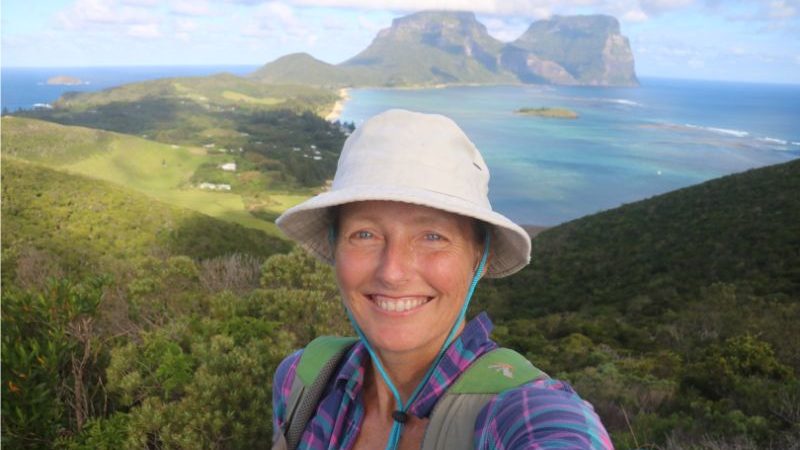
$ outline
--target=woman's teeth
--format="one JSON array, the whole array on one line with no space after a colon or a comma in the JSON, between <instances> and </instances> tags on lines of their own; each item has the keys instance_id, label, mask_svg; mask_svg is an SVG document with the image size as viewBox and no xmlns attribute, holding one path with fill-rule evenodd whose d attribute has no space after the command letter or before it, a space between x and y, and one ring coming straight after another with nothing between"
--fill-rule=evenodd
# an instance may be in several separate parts
<instances>
[{"instance_id":1,"label":"woman's teeth","mask_svg":"<svg viewBox=\"0 0 800 450\"><path fill-rule=\"evenodd\" d=\"M419 307L428 301L428 298L401 299L389 299L378 296L374 296L373 299L376 305L382 310L392 312L404 312Z\"/></svg>"}]
</instances>

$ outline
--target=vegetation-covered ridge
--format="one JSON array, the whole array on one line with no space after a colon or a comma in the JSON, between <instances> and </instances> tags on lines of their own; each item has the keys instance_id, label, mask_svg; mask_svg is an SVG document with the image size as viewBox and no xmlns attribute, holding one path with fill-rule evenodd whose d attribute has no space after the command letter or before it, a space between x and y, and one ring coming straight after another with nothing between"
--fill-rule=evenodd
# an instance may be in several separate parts
<instances>
[{"instance_id":1,"label":"vegetation-covered ridge","mask_svg":"<svg viewBox=\"0 0 800 450\"><path fill-rule=\"evenodd\" d=\"M230 75L207 77L163 79L130 84L98 92L66 94L49 109L15 112L16 116L34 118L67 125L76 125L133 135L171 145L195 146L235 159L243 164L247 161L264 177L259 181L265 188L290 190L319 187L332 177L345 136L353 127L325 121L321 118L331 111L339 97L336 92L312 87L272 85Z\"/></svg>"},{"instance_id":2,"label":"vegetation-covered ridge","mask_svg":"<svg viewBox=\"0 0 800 450\"><path fill-rule=\"evenodd\" d=\"M296 249L285 255L286 243L265 239L265 234L164 205L115 185L3 158L2 445L12 448L114 449L118 448L231 449L258 448L271 440L271 380L279 360L320 334L350 334L331 270ZM727 177L547 229L534 239L533 264L509 279L481 281L470 313L488 309L496 324L494 339L521 352L550 375L569 381L596 409L620 449L754 448L795 449L800 441L800 331L798 215L800 211L800 160ZM187 216L201 221L186 228Z\"/></svg>"},{"instance_id":3,"label":"vegetation-covered ridge","mask_svg":"<svg viewBox=\"0 0 800 450\"><path fill-rule=\"evenodd\" d=\"M279 184L273 178L284 179L282 175L271 171L261 171L251 158L200 147L163 144L134 136L79 127L62 125L28 118L7 116L2 119L3 132L2 141L4 155L38 162L58 169L106 180L135 190L169 204L194 210L214 217L277 234L272 218L287 208L313 194L313 189L269 188Z\"/></svg>"},{"instance_id":4,"label":"vegetation-covered ridge","mask_svg":"<svg viewBox=\"0 0 800 450\"><path fill-rule=\"evenodd\" d=\"M578 113L566 108L545 107L531 108L527 107L518 109L515 112L522 115L553 118L574 119L578 118Z\"/></svg>"},{"instance_id":5,"label":"vegetation-covered ridge","mask_svg":"<svg viewBox=\"0 0 800 450\"><path fill-rule=\"evenodd\" d=\"M524 352L535 364L552 374L569 380L580 394L592 402L611 432L618 448L795 448L800 436L800 303L800 160L728 176L580 219L544 231L533 241L532 264L511 278L483 283L476 295L479 305L489 310L499 324L498 337L504 343Z\"/></svg>"},{"instance_id":6,"label":"vegetation-covered ridge","mask_svg":"<svg viewBox=\"0 0 800 450\"><path fill-rule=\"evenodd\" d=\"M3 157L2 164L2 217L3 277L13 281L14 259L21 254L30 251L51 255L53 262L63 267L58 271L83 275L103 270L107 260L133 260L137 258L169 254L186 255L195 258L210 258L237 252L262 257L289 250L287 242L258 230L250 229L186 209L165 204L116 184L53 170L40 165Z\"/></svg>"},{"instance_id":7,"label":"vegetation-covered ridge","mask_svg":"<svg viewBox=\"0 0 800 450\"><path fill-rule=\"evenodd\" d=\"M225 108L252 110L281 108L299 112L308 110L323 115L329 110L336 99L335 93L323 89L293 84L281 85L269 85L257 82L251 79L230 74L220 74L211 76L197 77L165 78L126 84L96 92L70 93L65 95L54 104L54 108L69 108L73 110L84 110L114 103L134 103L143 101L149 98L157 98L196 103L210 110L219 110Z\"/></svg>"}]
</instances>

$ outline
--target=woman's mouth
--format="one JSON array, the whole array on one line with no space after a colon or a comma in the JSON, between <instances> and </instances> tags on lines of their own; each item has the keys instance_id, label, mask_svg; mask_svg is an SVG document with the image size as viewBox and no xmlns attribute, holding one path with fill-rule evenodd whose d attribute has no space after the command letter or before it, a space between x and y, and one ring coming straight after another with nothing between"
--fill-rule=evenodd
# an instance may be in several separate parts
<instances>
[{"instance_id":1,"label":"woman's mouth","mask_svg":"<svg viewBox=\"0 0 800 450\"><path fill-rule=\"evenodd\" d=\"M421 296L395 297L390 297L376 294L372 294L367 297L380 309L387 312L404 312L413 310L429 302L433 297Z\"/></svg>"}]
</instances>

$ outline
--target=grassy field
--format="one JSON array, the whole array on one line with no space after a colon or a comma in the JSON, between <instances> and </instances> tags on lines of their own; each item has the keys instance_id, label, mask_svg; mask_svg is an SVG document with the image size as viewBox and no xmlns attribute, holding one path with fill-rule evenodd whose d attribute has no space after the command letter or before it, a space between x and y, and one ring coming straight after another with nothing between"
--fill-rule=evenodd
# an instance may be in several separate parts
<instances>
[{"instance_id":1,"label":"grassy field","mask_svg":"<svg viewBox=\"0 0 800 450\"><path fill-rule=\"evenodd\" d=\"M234 160L231 155L210 153L201 148L164 144L133 136L78 127L66 126L25 118L5 117L3 121L3 147L6 154L44 164L62 170L112 182L136 190L160 201L199 212L248 227L262 230L274 235L279 234L273 222L258 218L247 211L241 195L235 192L217 192L199 189L190 182L191 177L202 164L211 163L219 165ZM305 195L265 190L259 193L269 213L275 215L307 198ZM5 151L10 148L14 151L9 153Z\"/></svg>"}]
</instances>

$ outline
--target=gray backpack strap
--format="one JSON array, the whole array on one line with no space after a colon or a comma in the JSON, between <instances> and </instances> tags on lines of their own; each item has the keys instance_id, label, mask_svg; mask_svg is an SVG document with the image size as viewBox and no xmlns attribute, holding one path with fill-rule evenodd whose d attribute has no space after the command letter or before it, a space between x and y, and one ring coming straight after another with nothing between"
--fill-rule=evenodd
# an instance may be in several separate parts
<instances>
[{"instance_id":1,"label":"gray backpack strap","mask_svg":"<svg viewBox=\"0 0 800 450\"><path fill-rule=\"evenodd\" d=\"M497 394L454 394L446 393L437 403L432 414L425 433L421 450L461 449L468 450L473 449L474 426L481 411Z\"/></svg>"},{"instance_id":2,"label":"gray backpack strap","mask_svg":"<svg viewBox=\"0 0 800 450\"><path fill-rule=\"evenodd\" d=\"M287 404L287 412L284 435L287 449L295 450L299 444L306 426L315 412L323 394L327 387L330 380L344 356L358 339L328 336L324 336L316 339L307 345L298 364Z\"/></svg>"},{"instance_id":3,"label":"gray backpack strap","mask_svg":"<svg viewBox=\"0 0 800 450\"><path fill-rule=\"evenodd\" d=\"M515 388L534 380L548 377L545 373L533 366L525 357L510 349L498 348L483 355L467 368L439 400L433 410L423 440L422 450L465 449L474 449L474 430L477 419L484 407L498 394L504 391Z\"/></svg>"}]
</instances>

